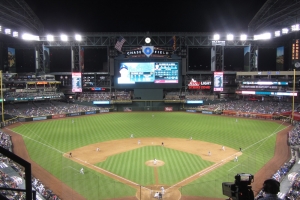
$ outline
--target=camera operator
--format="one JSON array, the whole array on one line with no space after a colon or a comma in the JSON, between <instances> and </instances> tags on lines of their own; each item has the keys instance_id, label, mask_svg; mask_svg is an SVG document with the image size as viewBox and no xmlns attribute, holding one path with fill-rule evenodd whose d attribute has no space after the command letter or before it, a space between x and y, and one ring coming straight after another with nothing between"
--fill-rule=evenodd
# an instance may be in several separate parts
<instances>
[{"instance_id":1,"label":"camera operator","mask_svg":"<svg viewBox=\"0 0 300 200\"><path fill-rule=\"evenodd\" d=\"M280 198L278 198L277 194L280 190L280 183L277 181L273 179L268 179L264 181L263 185L263 189L264 195L262 197L258 197L257 199L262 200L283 200Z\"/></svg>"}]
</instances>

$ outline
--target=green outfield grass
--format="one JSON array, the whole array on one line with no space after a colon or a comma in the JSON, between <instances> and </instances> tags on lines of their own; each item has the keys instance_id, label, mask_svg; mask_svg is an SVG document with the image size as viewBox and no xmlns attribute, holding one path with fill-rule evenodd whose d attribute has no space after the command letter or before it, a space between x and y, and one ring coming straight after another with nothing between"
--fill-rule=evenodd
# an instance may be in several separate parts
<instances>
[{"instance_id":1,"label":"green outfield grass","mask_svg":"<svg viewBox=\"0 0 300 200\"><path fill-rule=\"evenodd\" d=\"M22 125L12 129L23 136L31 158L51 173L88 199L94 199L115 198L135 195L135 190L128 186L87 168L84 176L80 176L79 171L81 165L63 157L62 154L83 146L100 142L129 138L131 133L136 137L159 137L188 138L192 136L194 140L205 141L227 146L236 149L243 148L243 155L239 157L239 162L230 162L205 175L187 186L179 188L184 195L192 195L224 198L221 187L221 182L233 181L235 175L242 172L255 174L274 154L274 149L276 134L285 127L277 123L269 121L239 118L237 123L235 118L179 112L170 113L164 112L134 112L130 113L114 113L72 118L67 118L60 120L52 120ZM154 158L154 155L160 154L168 163L159 168L159 177L161 182L167 185L171 185L213 164L197 156L166 148L166 151L162 152L154 146L149 146L116 155L97 165L98 166L142 185L146 186L154 183L153 168L138 164ZM71 123L73 118L75 122Z\"/></svg>"}]
</instances>

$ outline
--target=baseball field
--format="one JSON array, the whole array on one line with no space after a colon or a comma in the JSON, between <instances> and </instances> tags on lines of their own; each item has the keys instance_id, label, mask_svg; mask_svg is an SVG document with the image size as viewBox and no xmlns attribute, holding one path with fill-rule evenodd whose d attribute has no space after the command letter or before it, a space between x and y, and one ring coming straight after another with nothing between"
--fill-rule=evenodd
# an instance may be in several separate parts
<instances>
[{"instance_id":1,"label":"baseball field","mask_svg":"<svg viewBox=\"0 0 300 200\"><path fill-rule=\"evenodd\" d=\"M132 112L128 113L112 113L27 123L23 123L11 129L16 133L22 136L25 142L28 154L32 160L74 191L74 198L69 199L75 199L75 193L86 199L124 199L132 197L140 199L153 199L153 194L163 186L165 190L164 199L179 199L183 196L197 197L226 198L222 193L222 182L233 182L236 173L244 173L257 174L274 155L277 134L283 131L287 132L287 126L280 122L242 118L236 118L180 112ZM78 172L84 167L84 174ZM73 157L69 156L71 151ZM133 138L129 137L133 134Z\"/></svg>"}]
</instances>

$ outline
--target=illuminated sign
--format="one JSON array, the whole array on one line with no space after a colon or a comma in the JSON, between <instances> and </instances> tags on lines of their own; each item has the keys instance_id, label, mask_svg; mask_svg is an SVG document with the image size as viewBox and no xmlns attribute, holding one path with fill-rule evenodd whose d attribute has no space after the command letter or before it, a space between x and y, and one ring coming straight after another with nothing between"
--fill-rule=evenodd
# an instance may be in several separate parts
<instances>
[{"instance_id":1,"label":"illuminated sign","mask_svg":"<svg viewBox=\"0 0 300 200\"><path fill-rule=\"evenodd\" d=\"M203 81L199 83L201 83L201 85L211 85L211 82L209 81Z\"/></svg>"},{"instance_id":2,"label":"illuminated sign","mask_svg":"<svg viewBox=\"0 0 300 200\"><path fill-rule=\"evenodd\" d=\"M213 40L212 43L213 46L218 45L225 46L225 41Z\"/></svg>"},{"instance_id":3,"label":"illuminated sign","mask_svg":"<svg viewBox=\"0 0 300 200\"><path fill-rule=\"evenodd\" d=\"M262 85L241 85L240 88L249 89L249 88L252 89L278 89L278 86L274 86Z\"/></svg>"},{"instance_id":4,"label":"illuminated sign","mask_svg":"<svg viewBox=\"0 0 300 200\"><path fill-rule=\"evenodd\" d=\"M125 53L127 56L134 57L141 57L145 56L150 57L164 57L168 56L173 53L170 51L158 48L156 48L153 46L143 46L140 48L128 51Z\"/></svg>"},{"instance_id":5,"label":"illuminated sign","mask_svg":"<svg viewBox=\"0 0 300 200\"><path fill-rule=\"evenodd\" d=\"M188 85L188 89L200 89L200 82L195 81L197 80L191 79L190 83Z\"/></svg>"},{"instance_id":6,"label":"illuminated sign","mask_svg":"<svg viewBox=\"0 0 300 200\"><path fill-rule=\"evenodd\" d=\"M288 82L280 82L264 81L246 81L241 83L244 85L288 85Z\"/></svg>"},{"instance_id":7,"label":"illuminated sign","mask_svg":"<svg viewBox=\"0 0 300 200\"><path fill-rule=\"evenodd\" d=\"M94 87L92 88L91 89L91 90L98 91L105 90L105 88L98 87Z\"/></svg>"},{"instance_id":8,"label":"illuminated sign","mask_svg":"<svg viewBox=\"0 0 300 200\"><path fill-rule=\"evenodd\" d=\"M211 82L210 81L206 81L198 82L193 79L191 79L190 83L188 85L188 89L210 89Z\"/></svg>"},{"instance_id":9,"label":"illuminated sign","mask_svg":"<svg viewBox=\"0 0 300 200\"><path fill-rule=\"evenodd\" d=\"M279 96L297 96L297 92L278 92L262 91L236 91L237 94L253 95L264 95Z\"/></svg>"},{"instance_id":10,"label":"illuminated sign","mask_svg":"<svg viewBox=\"0 0 300 200\"><path fill-rule=\"evenodd\" d=\"M223 72L214 72L214 91L223 91Z\"/></svg>"},{"instance_id":11,"label":"illuminated sign","mask_svg":"<svg viewBox=\"0 0 300 200\"><path fill-rule=\"evenodd\" d=\"M82 92L82 87L81 83L82 81L81 77L81 73L74 73L73 71L72 76L72 92Z\"/></svg>"},{"instance_id":12,"label":"illuminated sign","mask_svg":"<svg viewBox=\"0 0 300 200\"><path fill-rule=\"evenodd\" d=\"M49 82L44 81L40 81L35 84L47 84Z\"/></svg>"},{"instance_id":13,"label":"illuminated sign","mask_svg":"<svg viewBox=\"0 0 300 200\"><path fill-rule=\"evenodd\" d=\"M93 101L94 106L95 105L100 104L110 104L110 101Z\"/></svg>"},{"instance_id":14,"label":"illuminated sign","mask_svg":"<svg viewBox=\"0 0 300 200\"><path fill-rule=\"evenodd\" d=\"M203 100L187 100L186 103L189 104L203 104Z\"/></svg>"}]
</instances>

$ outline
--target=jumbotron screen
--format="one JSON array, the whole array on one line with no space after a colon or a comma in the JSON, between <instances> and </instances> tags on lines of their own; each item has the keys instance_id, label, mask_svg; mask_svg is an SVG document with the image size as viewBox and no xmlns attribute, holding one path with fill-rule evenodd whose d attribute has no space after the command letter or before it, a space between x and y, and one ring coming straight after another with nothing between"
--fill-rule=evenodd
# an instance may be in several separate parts
<instances>
[{"instance_id":1,"label":"jumbotron screen","mask_svg":"<svg viewBox=\"0 0 300 200\"><path fill-rule=\"evenodd\" d=\"M131 88L140 88L147 87L154 88L179 87L181 84L180 80L179 67L179 62L162 62L159 61L155 62L120 62L117 66L115 77L115 87L123 87L125 86Z\"/></svg>"}]
</instances>

